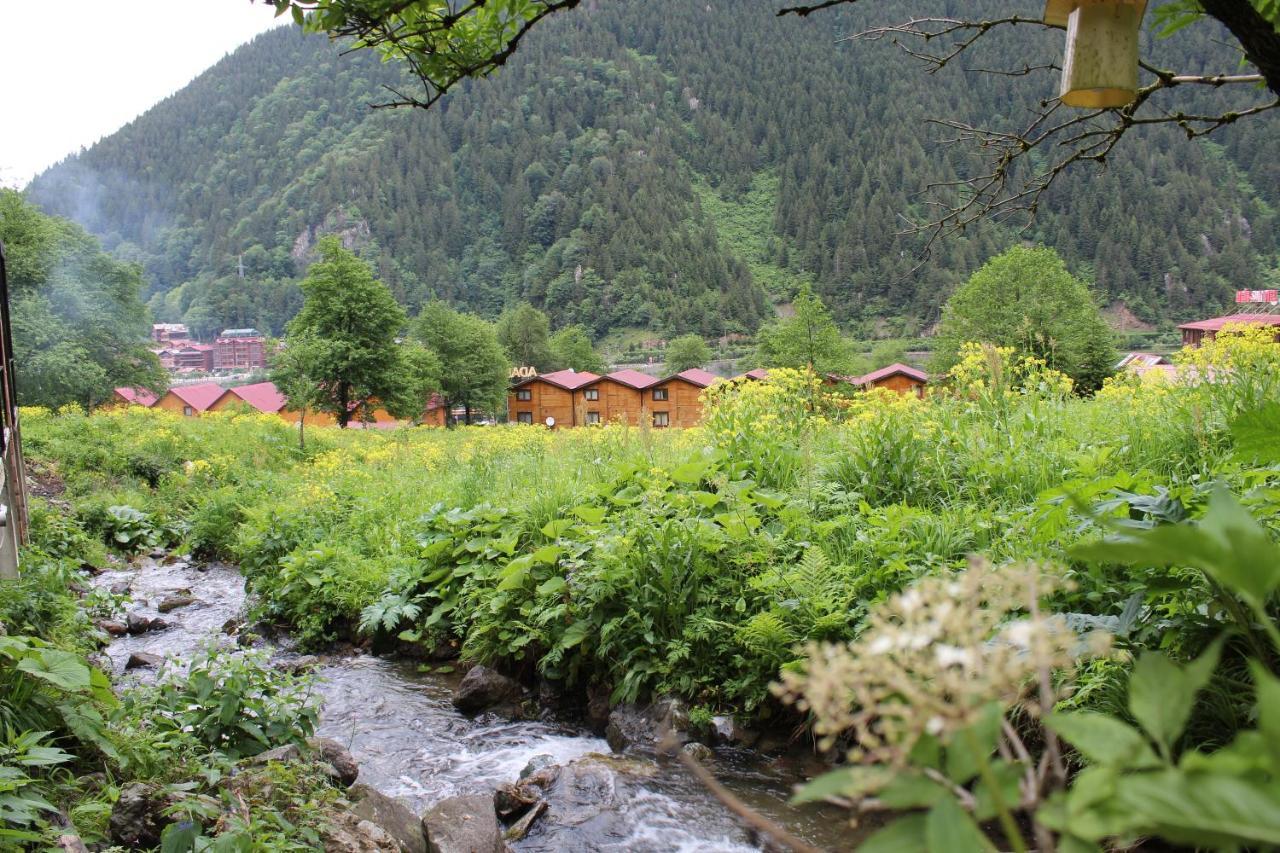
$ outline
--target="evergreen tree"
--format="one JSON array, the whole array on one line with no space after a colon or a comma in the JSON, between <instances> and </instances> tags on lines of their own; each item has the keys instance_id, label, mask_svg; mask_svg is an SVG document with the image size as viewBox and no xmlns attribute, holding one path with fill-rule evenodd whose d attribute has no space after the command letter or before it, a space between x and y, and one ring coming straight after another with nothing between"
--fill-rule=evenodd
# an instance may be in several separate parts
<instances>
[{"instance_id":1,"label":"evergreen tree","mask_svg":"<svg viewBox=\"0 0 1280 853\"><path fill-rule=\"evenodd\" d=\"M304 300L300 313L288 324L289 337L301 337L307 341L306 369L324 390L319 399L307 399L315 409L332 414L340 426L345 428L360 409L368 409L378 404L400 406L418 379L396 339L406 323L406 315L383 283L375 279L368 265L342 246L337 237L325 237L318 245L320 260L313 264L301 284ZM294 377L289 377L286 386L295 387ZM425 397L418 402L419 412L425 405Z\"/></svg>"},{"instance_id":2,"label":"evergreen tree","mask_svg":"<svg viewBox=\"0 0 1280 853\"><path fill-rule=\"evenodd\" d=\"M438 360L441 387L448 409L459 405L465 407L465 422L469 424L475 410L496 412L501 408L509 384L510 364L492 325L478 316L456 311L440 301L433 301L425 306L414 322L414 334Z\"/></svg>"},{"instance_id":3,"label":"evergreen tree","mask_svg":"<svg viewBox=\"0 0 1280 853\"><path fill-rule=\"evenodd\" d=\"M668 373L677 373L692 368L705 366L712 359L712 351L701 336L694 334L688 334L680 336L669 341L665 353L665 368Z\"/></svg>"},{"instance_id":4,"label":"evergreen tree","mask_svg":"<svg viewBox=\"0 0 1280 853\"><path fill-rule=\"evenodd\" d=\"M940 374L956 363L961 344L967 341L1013 347L1020 354L1042 358L1051 367L1068 374L1082 391L1095 390L1111 371L1116 357L1113 338L1086 284L1072 275L1056 252L1045 247L1029 248L1018 246L991 259L952 295L945 306L931 368Z\"/></svg>"}]
</instances>

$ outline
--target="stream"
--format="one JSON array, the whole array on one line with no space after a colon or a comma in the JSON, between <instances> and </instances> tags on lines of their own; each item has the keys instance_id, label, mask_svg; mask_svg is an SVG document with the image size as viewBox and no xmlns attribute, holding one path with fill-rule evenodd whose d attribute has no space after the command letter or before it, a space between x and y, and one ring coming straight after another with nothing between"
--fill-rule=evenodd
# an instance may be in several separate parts
<instances>
[{"instance_id":1,"label":"stream","mask_svg":"<svg viewBox=\"0 0 1280 853\"><path fill-rule=\"evenodd\" d=\"M533 758L561 765L591 753L612 754L605 740L575 724L541 721L513 721L485 712L472 719L455 710L451 701L459 676L422 673L412 663L361 655L333 659L315 669L322 701L318 734L345 744L360 765L360 780L388 795L402 799L419 815L444 798L465 793L490 793L501 783L514 781ZM762 849L739 822L678 763L627 756L626 768L607 785L588 792L583 805L565 820L542 820L511 849L526 851L750 851ZM94 586L130 591L129 611L165 619L168 629L114 638L105 649L118 683L146 677L147 670L124 671L131 654L144 652L182 660L209 640L235 645L235 638L222 633L223 624L241 614L245 604L244 580L234 566L147 558L127 567L106 571L94 579ZM826 806L792 807L787 802L792 786L803 779L793 762L738 748L719 748L707 767L742 801L815 845L828 849L849 847L854 839L838 811ZM196 602L162 614L155 608L166 595L189 589Z\"/></svg>"}]
</instances>

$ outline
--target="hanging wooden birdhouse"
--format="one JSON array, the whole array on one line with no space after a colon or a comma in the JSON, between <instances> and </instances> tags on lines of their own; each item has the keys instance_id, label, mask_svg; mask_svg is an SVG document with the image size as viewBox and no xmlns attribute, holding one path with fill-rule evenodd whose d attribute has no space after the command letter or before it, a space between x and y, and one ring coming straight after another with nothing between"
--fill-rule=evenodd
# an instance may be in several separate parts
<instances>
[{"instance_id":1,"label":"hanging wooden birdhouse","mask_svg":"<svg viewBox=\"0 0 1280 853\"><path fill-rule=\"evenodd\" d=\"M1134 101L1138 86L1138 36L1147 0L1047 0L1044 17L1046 23L1067 26L1067 37L1062 72L1060 96L1062 103L1069 106L1091 108L1121 107Z\"/></svg>"}]
</instances>

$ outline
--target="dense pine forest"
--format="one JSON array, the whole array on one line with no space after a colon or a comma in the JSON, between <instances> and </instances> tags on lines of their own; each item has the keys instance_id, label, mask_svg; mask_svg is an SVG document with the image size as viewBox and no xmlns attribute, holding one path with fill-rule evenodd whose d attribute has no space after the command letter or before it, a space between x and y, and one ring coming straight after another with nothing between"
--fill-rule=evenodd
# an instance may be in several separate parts
<instances>
[{"instance_id":1,"label":"dense pine forest","mask_svg":"<svg viewBox=\"0 0 1280 853\"><path fill-rule=\"evenodd\" d=\"M370 109L406 82L399 67L287 27L263 35L112 136L36 178L28 195L47 211L78 220L118 256L144 264L155 319L187 322L203 335L225 326L258 325L278 334L301 303L297 283L321 234L337 232L373 263L411 313L435 297L493 316L523 298L546 310L557 326L580 322L598 334L630 326L669 334L751 332L808 280L854 334L915 334L932 326L947 295L990 256L1020 239L1054 246L1116 316L1159 325L1222 309L1235 288L1274 286L1280 275L1275 207L1280 204L1280 125L1274 117L1242 122L1207 141L1188 142L1176 127L1133 131L1102 168L1081 168L1054 186L1033 226L987 225L938 244L922 265L923 236L902 236L906 221L927 217L925 187L981 168L974 150L938 141L948 133L926 122L943 117L1009 125L1054 90L1052 76L997 77L957 67L932 76L887 43L839 42L840 37L894 17L887 6L863 6L803 20L776 18L766 3L607 0L548 22L493 79L471 83L430 111ZM1180 71L1231 70L1236 63L1206 27L1193 27L1165 41L1143 34L1157 60ZM1056 59L1057 36L1018 32L971 61L1012 67ZM979 3L944 2L939 13L973 13ZM1208 92L1205 101L1227 103L1228 94Z\"/></svg>"}]
</instances>

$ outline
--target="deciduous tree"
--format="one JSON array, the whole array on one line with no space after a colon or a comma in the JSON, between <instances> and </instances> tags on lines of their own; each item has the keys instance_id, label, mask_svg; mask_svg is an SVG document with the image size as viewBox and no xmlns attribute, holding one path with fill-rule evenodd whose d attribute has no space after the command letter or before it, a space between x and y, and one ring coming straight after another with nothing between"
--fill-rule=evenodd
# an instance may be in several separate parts
<instances>
[{"instance_id":1,"label":"deciduous tree","mask_svg":"<svg viewBox=\"0 0 1280 853\"><path fill-rule=\"evenodd\" d=\"M757 358L761 366L776 368L809 368L818 373L852 374L862 366L854 351L851 342L843 337L821 299L805 283L793 302L794 314L762 327L758 335Z\"/></svg>"},{"instance_id":2,"label":"deciduous tree","mask_svg":"<svg viewBox=\"0 0 1280 853\"><path fill-rule=\"evenodd\" d=\"M465 422L470 423L475 410L497 411L501 407L509 381L510 365L492 324L474 315L457 311L442 302L436 301L425 306L414 323L414 334L438 358L442 390L449 408L459 405L465 407Z\"/></svg>"},{"instance_id":3,"label":"deciduous tree","mask_svg":"<svg viewBox=\"0 0 1280 853\"><path fill-rule=\"evenodd\" d=\"M368 408L377 403L394 406L413 391L417 377L396 338L405 327L408 318L385 285L374 277L370 268L334 237L323 238L318 245L320 260L312 265L301 285L305 300L301 311L288 325L288 340L298 336L307 342L306 368L314 376L324 393L311 403L316 409L331 413L341 427L346 427L359 408Z\"/></svg>"},{"instance_id":4,"label":"deciduous tree","mask_svg":"<svg viewBox=\"0 0 1280 853\"><path fill-rule=\"evenodd\" d=\"M554 359L550 345L549 321L546 315L528 303L522 303L506 311L500 316L496 324L496 333L510 362L517 366L531 366L541 372L550 369Z\"/></svg>"},{"instance_id":5,"label":"deciduous tree","mask_svg":"<svg viewBox=\"0 0 1280 853\"><path fill-rule=\"evenodd\" d=\"M968 341L1014 347L1020 354L1041 357L1049 366L1069 375L1081 390L1095 390L1111 371L1115 358L1113 336L1085 283L1068 271L1061 258L1052 249L1015 247L991 259L952 295L944 309L932 366L939 373L947 371L956 361L961 344Z\"/></svg>"},{"instance_id":6,"label":"deciduous tree","mask_svg":"<svg viewBox=\"0 0 1280 853\"><path fill-rule=\"evenodd\" d=\"M677 373L691 368L702 367L712 358L712 351L701 336L694 334L687 334L675 338L668 343L665 353L665 365L667 373Z\"/></svg>"},{"instance_id":7,"label":"deciduous tree","mask_svg":"<svg viewBox=\"0 0 1280 853\"><path fill-rule=\"evenodd\" d=\"M18 397L21 404L56 407L73 402L91 408L107 400L116 386L139 387L162 392L169 378L146 345L148 316L140 295L142 287L141 269L135 264L122 262L101 251L99 243L73 222L45 215L14 191L0 189L0 240L5 244L12 313Z\"/></svg>"},{"instance_id":8,"label":"deciduous tree","mask_svg":"<svg viewBox=\"0 0 1280 853\"><path fill-rule=\"evenodd\" d=\"M554 359L555 369L572 369L578 371L589 371L595 373L603 373L607 369L603 360L594 347L589 331L578 323L557 331L552 337L550 343Z\"/></svg>"}]
</instances>

